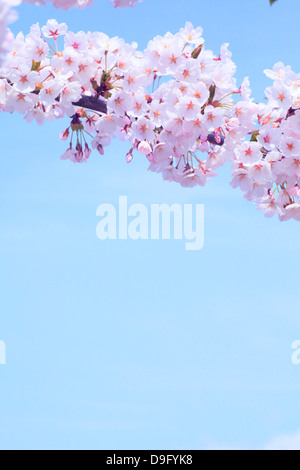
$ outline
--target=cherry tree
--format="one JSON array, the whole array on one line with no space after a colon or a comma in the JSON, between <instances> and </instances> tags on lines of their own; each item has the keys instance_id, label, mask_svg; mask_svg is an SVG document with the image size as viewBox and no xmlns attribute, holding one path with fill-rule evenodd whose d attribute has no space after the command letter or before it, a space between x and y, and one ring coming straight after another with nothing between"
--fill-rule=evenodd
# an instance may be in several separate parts
<instances>
[{"instance_id":1,"label":"cherry tree","mask_svg":"<svg viewBox=\"0 0 300 470\"><path fill-rule=\"evenodd\" d=\"M66 116L70 120L67 128L62 131L60 138L66 142L66 149L61 158L76 163L86 163L90 157L93 149L101 155L115 137L128 143L127 160L128 164L140 153L149 164L149 170L160 174L165 181L173 181L185 187L202 186L217 175L216 170L229 161L232 167L232 187L241 189L246 198L251 201L269 217L277 214L281 220L300 219L300 76L282 63L277 63L273 69L264 71L273 84L265 90L266 102L259 104L253 100L248 78L238 85L235 78L236 68L227 44L222 44L217 55L206 47L201 28L188 23L175 34L168 33L151 40L144 51L139 51L136 43L128 44L121 38L110 38L102 32L71 32L65 23L58 24L56 20L50 20L42 28L36 23L27 34L20 33L14 38L5 25L14 19L11 7L21 2L15 0L0 0L1 30L0 109L8 113L22 113L27 122L35 121L39 124ZM51 1L55 7L69 8L73 6L82 8L92 4L90 0ZM134 1L114 1L116 7L133 6ZM42 4L46 2L27 1Z\"/></svg>"}]
</instances>

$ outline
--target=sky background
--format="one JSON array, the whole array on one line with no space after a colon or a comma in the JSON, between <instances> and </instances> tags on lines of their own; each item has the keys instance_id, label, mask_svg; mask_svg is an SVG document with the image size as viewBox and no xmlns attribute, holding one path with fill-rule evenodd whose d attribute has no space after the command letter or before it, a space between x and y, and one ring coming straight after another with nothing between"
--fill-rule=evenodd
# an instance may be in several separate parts
<instances>
[{"instance_id":1,"label":"sky background","mask_svg":"<svg viewBox=\"0 0 300 470\"><path fill-rule=\"evenodd\" d=\"M205 188L185 189L162 181L160 176L148 172L144 158L136 158L130 166L124 160L129 145L114 141L103 158L94 154L87 165L74 165L59 158L67 147L57 136L69 124L60 120L41 127L26 123L21 116L1 113L0 234L1 278L0 340L6 341L8 363L0 368L0 449L227 449L300 448L300 367L291 364L292 342L300 338L299 303L299 226L297 222L280 223L277 219L268 220L236 190L229 186L230 168L226 167ZM50 7L23 5L19 8L20 18L12 30L28 32L31 24L53 18L67 22L71 31L100 30L111 36L119 35L128 42L137 41L141 50L156 34L175 33L188 20L203 28L207 46L217 54L222 43L229 42L238 69L237 78L250 77L254 98L262 101L265 87L270 83L262 71L281 60L299 72L300 0L280 0L271 9L268 0L145 0L133 9L115 10L108 0L96 0L94 7L81 11L62 12ZM205 203L205 248L199 252L186 252L182 241L99 241L96 237L96 206L105 202L117 204L119 195L127 195L130 203Z\"/></svg>"}]
</instances>

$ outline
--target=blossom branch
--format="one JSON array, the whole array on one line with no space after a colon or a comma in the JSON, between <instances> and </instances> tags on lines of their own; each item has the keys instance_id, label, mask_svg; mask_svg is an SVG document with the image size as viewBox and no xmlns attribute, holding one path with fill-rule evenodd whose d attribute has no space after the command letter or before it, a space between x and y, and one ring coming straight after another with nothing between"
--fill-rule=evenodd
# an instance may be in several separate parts
<instances>
[{"instance_id":1,"label":"blossom branch","mask_svg":"<svg viewBox=\"0 0 300 470\"><path fill-rule=\"evenodd\" d=\"M80 99L76 102L72 102L72 105L78 107L97 112L103 114L107 114L107 101L103 98L102 97L82 95ZM13 86L13 84L10 80L3 76L0 76L0 80L6 80L9 85ZM33 90L31 93L35 95L39 95L40 91L41 90ZM56 100L59 104L59 97L57 97Z\"/></svg>"},{"instance_id":2,"label":"blossom branch","mask_svg":"<svg viewBox=\"0 0 300 470\"><path fill-rule=\"evenodd\" d=\"M102 155L113 138L128 142L127 163L131 162L136 154L144 155L150 164L148 170L161 174L164 180L178 183L184 187L203 186L213 177L217 175L216 170L227 162L232 164L232 187L242 189L246 199L253 202L269 217L277 214L281 220L300 219L300 76L282 63L277 63L271 71L266 69L265 73L274 83L266 89L266 102L257 105L251 97L250 83L247 77L238 88L235 77L236 68L227 44L222 45L217 56L205 47L201 28L194 28L190 22L176 34L167 33L164 37L156 36L148 45L144 52L137 51L135 44L127 44L121 38L110 38L102 33L69 32L66 24L59 24L52 19L42 28L35 24L28 35L17 35L0 73L6 79L0 79L0 111L22 113L27 122L35 121L39 124L66 116L70 119L70 125L61 134L61 140L69 140L69 146L61 158L76 163L87 162L91 154L90 145ZM58 48L60 36L64 36L63 49Z\"/></svg>"}]
</instances>

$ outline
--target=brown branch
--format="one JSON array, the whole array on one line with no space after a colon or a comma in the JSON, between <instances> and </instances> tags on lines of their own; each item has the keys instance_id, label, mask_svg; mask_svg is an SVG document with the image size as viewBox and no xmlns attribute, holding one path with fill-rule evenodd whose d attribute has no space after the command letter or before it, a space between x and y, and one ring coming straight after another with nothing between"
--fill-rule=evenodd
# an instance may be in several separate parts
<instances>
[{"instance_id":1,"label":"brown branch","mask_svg":"<svg viewBox=\"0 0 300 470\"><path fill-rule=\"evenodd\" d=\"M96 111L105 114L107 114L107 104L105 99L104 98L91 96L82 95L81 99L77 102L75 103L73 102L72 104L79 107L92 110L92 111Z\"/></svg>"},{"instance_id":2,"label":"brown branch","mask_svg":"<svg viewBox=\"0 0 300 470\"><path fill-rule=\"evenodd\" d=\"M76 106L94 111L105 114L107 114L107 103L105 99L101 97L94 96L90 96L82 95L80 100L72 103L75 107ZM7 81L10 85L14 84L9 80L4 77L0 76L0 79L7 80ZM38 95L39 91L37 90L30 93ZM56 98L57 101L59 101L59 98Z\"/></svg>"}]
</instances>

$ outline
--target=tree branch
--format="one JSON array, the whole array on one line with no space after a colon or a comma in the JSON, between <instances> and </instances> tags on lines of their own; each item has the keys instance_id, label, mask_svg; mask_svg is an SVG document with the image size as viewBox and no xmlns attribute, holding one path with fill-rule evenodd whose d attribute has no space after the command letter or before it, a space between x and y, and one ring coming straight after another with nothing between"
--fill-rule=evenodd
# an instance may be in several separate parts
<instances>
[{"instance_id":1,"label":"tree branch","mask_svg":"<svg viewBox=\"0 0 300 470\"><path fill-rule=\"evenodd\" d=\"M81 99L77 102L75 103L73 102L72 104L79 107L89 109L93 111L96 111L105 114L107 114L107 105L106 100L100 97L98 99L98 97L82 95Z\"/></svg>"}]
</instances>

